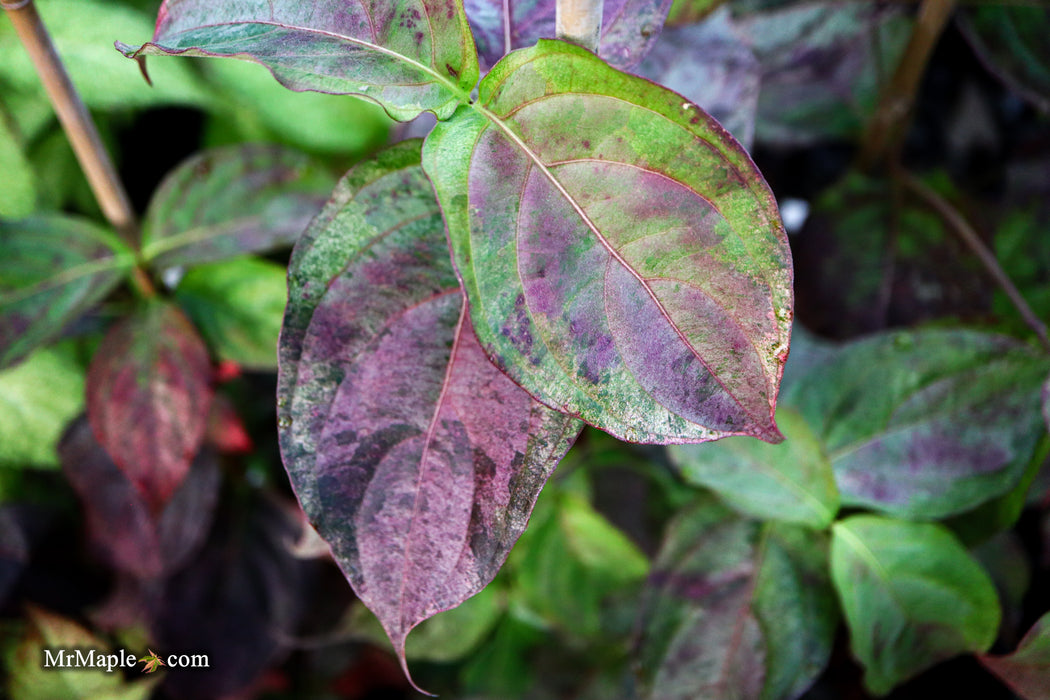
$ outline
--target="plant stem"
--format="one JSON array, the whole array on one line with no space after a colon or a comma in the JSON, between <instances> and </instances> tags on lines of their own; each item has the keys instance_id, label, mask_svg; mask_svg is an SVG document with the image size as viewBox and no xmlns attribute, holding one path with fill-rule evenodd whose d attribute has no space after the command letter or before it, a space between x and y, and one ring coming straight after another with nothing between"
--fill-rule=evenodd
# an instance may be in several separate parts
<instances>
[{"instance_id":1,"label":"plant stem","mask_svg":"<svg viewBox=\"0 0 1050 700\"><path fill-rule=\"evenodd\" d=\"M996 283L1000 286L1022 317L1025 323L1033 330L1044 349L1050 352L1050 340L1047 333L1047 328L1033 311L973 227L955 207L933 190L912 175L900 170L897 174L904 186L940 215L976 256Z\"/></svg>"},{"instance_id":2,"label":"plant stem","mask_svg":"<svg viewBox=\"0 0 1050 700\"><path fill-rule=\"evenodd\" d=\"M567 41L583 47L592 52L597 53L599 47L603 9L603 0L557 0L556 7L556 37L561 40Z\"/></svg>"},{"instance_id":3,"label":"plant stem","mask_svg":"<svg viewBox=\"0 0 1050 700\"><path fill-rule=\"evenodd\" d=\"M865 170L869 170L880 162L902 142L910 119L915 96L933 50L956 6L956 0L923 0L908 44L890 83L883 91L876 111L867 125L858 159L859 166Z\"/></svg>"},{"instance_id":4,"label":"plant stem","mask_svg":"<svg viewBox=\"0 0 1050 700\"><path fill-rule=\"evenodd\" d=\"M117 232L137 251L139 242L139 230L131 204L88 111L75 89L32 0L0 0L34 65L53 107L104 215ZM135 267L132 282L144 296L155 296L155 289L149 278L141 268Z\"/></svg>"}]
</instances>

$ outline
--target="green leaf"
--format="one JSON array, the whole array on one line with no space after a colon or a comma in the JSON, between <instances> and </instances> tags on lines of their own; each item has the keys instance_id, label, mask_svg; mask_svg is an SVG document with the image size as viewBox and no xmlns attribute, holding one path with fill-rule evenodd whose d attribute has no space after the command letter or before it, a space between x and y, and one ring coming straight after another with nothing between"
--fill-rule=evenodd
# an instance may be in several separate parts
<instances>
[{"instance_id":1,"label":"green leaf","mask_svg":"<svg viewBox=\"0 0 1050 700\"><path fill-rule=\"evenodd\" d=\"M37 185L37 211L58 210L76 212L96 220L103 218L85 175L78 162L67 137L58 124L50 124L50 128L31 144L27 152L27 156L33 169Z\"/></svg>"},{"instance_id":2,"label":"green leaf","mask_svg":"<svg viewBox=\"0 0 1050 700\"><path fill-rule=\"evenodd\" d=\"M478 100L435 128L424 144L423 165L441 201L453 251L478 337L495 363L538 400L631 442L698 442L737 433L778 440L772 413L788 342L792 303L790 253L773 196L743 149L694 104L650 82L614 70L583 49L562 42L541 40L536 47L508 54L481 82Z\"/></svg>"},{"instance_id":3,"label":"green leaf","mask_svg":"<svg viewBox=\"0 0 1050 700\"><path fill-rule=\"evenodd\" d=\"M44 668L45 650L54 654L59 650L72 651L79 648L85 655L94 650L93 660L110 653L108 647L96 636L71 620L31 606L28 610L29 622L19 644L5 650L5 665L8 672L7 690L12 700L52 700L57 697L72 700L147 700L160 679L129 682L125 680L120 667L113 666L111 672L106 671L107 660L103 657L103 666L77 669Z\"/></svg>"},{"instance_id":4,"label":"green leaf","mask_svg":"<svg viewBox=\"0 0 1050 700\"><path fill-rule=\"evenodd\" d=\"M839 498L831 465L820 442L800 415L783 407L777 414L777 423L785 437L784 443L773 445L744 437L727 438L711 444L670 446L669 454L687 482L712 489L733 508L757 518L780 520L820 528L828 527L838 510Z\"/></svg>"},{"instance_id":5,"label":"green leaf","mask_svg":"<svg viewBox=\"0 0 1050 700\"><path fill-rule=\"evenodd\" d=\"M138 47L116 44L127 57L142 60L149 55L173 55L233 57L265 64L282 84L294 90L359 95L379 103L394 118L405 122L428 110L442 118L450 117L460 102L466 102L479 74L477 57L461 0L413 0L407 3L381 2L348 6L343 0L319 0L306 5L298 0L236 0L217 5L209 0L169 0L162 6L152 41Z\"/></svg>"},{"instance_id":6,"label":"green leaf","mask_svg":"<svg viewBox=\"0 0 1050 700\"><path fill-rule=\"evenodd\" d=\"M513 551L509 566L513 572L512 598L533 616L573 637L596 640L607 636L607 604L611 597L631 590L644 579L649 569L648 559L627 537L611 524L582 497L565 489L563 484L551 484L541 495L529 527L523 535L521 545Z\"/></svg>"},{"instance_id":7,"label":"green leaf","mask_svg":"<svg viewBox=\"0 0 1050 700\"><path fill-rule=\"evenodd\" d=\"M580 564L599 575L610 584L616 586L643 579L649 573L649 563L647 558L629 538L591 507L588 502L577 496L567 494L562 497L557 517L561 531L564 536L568 550Z\"/></svg>"},{"instance_id":8,"label":"green leaf","mask_svg":"<svg viewBox=\"0 0 1050 700\"><path fill-rule=\"evenodd\" d=\"M334 178L305 155L277 146L239 145L211 150L188 159L171 172L153 195L143 222L143 257L162 267L203 263L291 245L320 210L334 184Z\"/></svg>"},{"instance_id":9,"label":"green leaf","mask_svg":"<svg viewBox=\"0 0 1050 700\"><path fill-rule=\"evenodd\" d=\"M654 700L681 700L749 697L770 700L794 698L803 693L825 667L830 656L837 622L837 611L827 572L827 541L824 535L801 527L745 520L711 501L682 512L670 526L650 579L648 595L640 616L641 630L638 663L643 698Z\"/></svg>"},{"instance_id":10,"label":"green leaf","mask_svg":"<svg viewBox=\"0 0 1050 700\"><path fill-rule=\"evenodd\" d=\"M379 106L367 101L342 95L291 92L276 82L263 66L243 61L207 61L200 67L210 81L219 87L225 100L221 109L216 110L215 119L221 123L221 128L230 129L243 136L239 141L279 141L313 152L337 153L343 155L359 156L382 147L386 142L392 121Z\"/></svg>"},{"instance_id":11,"label":"green leaf","mask_svg":"<svg viewBox=\"0 0 1050 700\"><path fill-rule=\"evenodd\" d=\"M536 670L530 663L530 651L549 640L542 631L511 614L505 617L498 626L494 635L482 649L465 664L462 672L463 686L469 698L527 698L530 688L537 684Z\"/></svg>"},{"instance_id":12,"label":"green leaf","mask_svg":"<svg viewBox=\"0 0 1050 700\"><path fill-rule=\"evenodd\" d=\"M983 652L994 642L1000 621L1000 608L994 587L982 568L944 527L934 524L909 523L876 516L857 515L834 525L831 549L831 573L850 631L852 652L865 668L865 686L878 696L889 692L892 688L938 662L966 652Z\"/></svg>"},{"instance_id":13,"label":"green leaf","mask_svg":"<svg viewBox=\"0 0 1050 700\"><path fill-rule=\"evenodd\" d=\"M249 257L194 267L184 276L175 292L176 300L194 323L204 339L219 358L232 361L252 369L275 370L277 366L277 344L286 298L286 271L281 265L261 259Z\"/></svg>"},{"instance_id":14,"label":"green leaf","mask_svg":"<svg viewBox=\"0 0 1050 700\"><path fill-rule=\"evenodd\" d=\"M57 443L68 423L84 408L85 370L77 360L74 346L68 343L52 347L38 349L20 364L0 372L0 415L4 416L0 424L0 467L58 466ZM46 386L52 390L42 390Z\"/></svg>"},{"instance_id":15,"label":"green leaf","mask_svg":"<svg viewBox=\"0 0 1050 700\"><path fill-rule=\"evenodd\" d=\"M36 206L36 179L31 166L23 152L23 144L9 124L2 104L0 104L0 172L4 173L4 185L0 189L0 218L19 218L27 216L33 212Z\"/></svg>"},{"instance_id":16,"label":"green leaf","mask_svg":"<svg viewBox=\"0 0 1050 700\"><path fill-rule=\"evenodd\" d=\"M54 339L72 322L107 295L120 281L133 264L134 256L119 239L109 232L88 222L54 214L16 221L0 220L0 321L0 367L6 367L26 356L33 348Z\"/></svg>"},{"instance_id":17,"label":"green leaf","mask_svg":"<svg viewBox=\"0 0 1050 700\"><path fill-rule=\"evenodd\" d=\"M908 519L933 519L964 512L1010 491L1021 481L1044 427L1040 409L1040 388L1050 362L1013 338L975 331L931 329L888 333L844 345L817 371L812 371L792 386L781 401L799 410L823 442L833 466L843 505L866 506Z\"/></svg>"},{"instance_id":18,"label":"green leaf","mask_svg":"<svg viewBox=\"0 0 1050 700\"><path fill-rule=\"evenodd\" d=\"M36 5L71 79L87 106L97 109L124 109L161 104L210 105L212 96L187 63L168 62L152 74L153 88L148 86L137 71L128 70L128 65L112 47L116 37L149 35L153 24L148 15L125 4L100 0L37 0ZM0 83L11 89L43 95L43 88L29 58L9 21L0 24Z\"/></svg>"},{"instance_id":19,"label":"green leaf","mask_svg":"<svg viewBox=\"0 0 1050 700\"><path fill-rule=\"evenodd\" d=\"M979 657L981 663L1006 683L1015 692L1026 700L1050 700L1050 685L1047 681L1050 676L1050 612L1042 616L1025 636L1014 653L1004 656L995 657L983 655Z\"/></svg>"}]
</instances>

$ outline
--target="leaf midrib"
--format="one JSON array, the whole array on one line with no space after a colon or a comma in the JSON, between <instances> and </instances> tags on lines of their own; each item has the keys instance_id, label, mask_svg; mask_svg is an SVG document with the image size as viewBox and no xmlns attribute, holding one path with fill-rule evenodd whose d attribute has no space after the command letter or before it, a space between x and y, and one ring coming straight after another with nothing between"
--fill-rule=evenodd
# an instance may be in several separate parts
<instances>
[{"instance_id":1,"label":"leaf midrib","mask_svg":"<svg viewBox=\"0 0 1050 700\"><path fill-rule=\"evenodd\" d=\"M194 30L217 28L226 28L237 25L260 25L331 38L353 44L372 50L408 64L429 75L442 84L462 103L469 103L470 99L469 94L448 78L431 67L381 45L353 37L316 28L278 22L279 21L253 20L240 20L214 24L203 24L193 27ZM197 46L175 49L173 50L179 53L196 50L208 53L207 49ZM168 52L160 43L148 42L144 46L155 46L163 51ZM431 51L432 57L436 40L431 28ZM188 31L178 31L171 35L173 39L189 33ZM370 23L372 17L367 13ZM141 51L141 46L136 52Z\"/></svg>"},{"instance_id":2,"label":"leaf midrib","mask_svg":"<svg viewBox=\"0 0 1050 700\"><path fill-rule=\"evenodd\" d=\"M744 413L762 425L766 423L765 417L755 415L742 404L737 396L727 388L721 377L713 371L706 359L701 356L671 317L648 283L620 254L605 237L576 200L565 188L539 157L507 124L491 111L476 102L469 105L498 128L524 153L556 189L614 260L629 272L642 286L665 320L693 355ZM662 402L656 401L662 406Z\"/></svg>"}]
</instances>

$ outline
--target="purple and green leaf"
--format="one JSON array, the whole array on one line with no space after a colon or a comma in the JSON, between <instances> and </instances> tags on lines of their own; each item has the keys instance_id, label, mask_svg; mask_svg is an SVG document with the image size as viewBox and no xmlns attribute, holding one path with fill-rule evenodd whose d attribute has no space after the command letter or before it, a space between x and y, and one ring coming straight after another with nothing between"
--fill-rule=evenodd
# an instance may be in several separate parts
<instances>
[{"instance_id":1,"label":"purple and green leaf","mask_svg":"<svg viewBox=\"0 0 1050 700\"><path fill-rule=\"evenodd\" d=\"M652 700L728 699L741 697L786 700L800 696L829 662L838 616L827 568L827 536L805 528L742 519L714 502L706 502L681 513L671 525L650 578L648 595L642 613L637 658L642 697Z\"/></svg>"},{"instance_id":2,"label":"purple and green leaf","mask_svg":"<svg viewBox=\"0 0 1050 700\"><path fill-rule=\"evenodd\" d=\"M638 67L637 73L683 95L706 111L746 147L750 147L754 137L756 113L760 88L760 65L751 49L743 40L738 30L732 25L728 9L717 12L702 23L664 29L659 42Z\"/></svg>"},{"instance_id":3,"label":"purple and green leaf","mask_svg":"<svg viewBox=\"0 0 1050 700\"><path fill-rule=\"evenodd\" d=\"M283 85L293 90L360 95L381 104L393 118L404 122L430 110L440 118L451 116L460 102L466 102L479 74L477 57L461 0L414 0L404 3L351 4L340 0L320 0L309 3L292 0L233 0L218 5L208 0L165 0L160 9L153 40L137 48L118 42L116 47L127 57L142 60L149 55L179 55L241 58L265 65Z\"/></svg>"},{"instance_id":4,"label":"purple and green leaf","mask_svg":"<svg viewBox=\"0 0 1050 700\"><path fill-rule=\"evenodd\" d=\"M282 455L301 504L360 597L380 619L403 664L406 634L422 620L455 606L484 587L495 574L525 526L539 490L580 429L579 422L542 406L492 366L472 333L461 291L451 266L439 208L419 162L419 141L401 143L351 170L295 248L289 272L289 299L279 348L278 411Z\"/></svg>"},{"instance_id":5,"label":"purple and green leaf","mask_svg":"<svg viewBox=\"0 0 1050 700\"><path fill-rule=\"evenodd\" d=\"M1025 700L1050 700L1050 621L1050 612L1040 618L1021 641L1016 651L1006 656L979 656L981 663L1007 684L1010 688Z\"/></svg>"},{"instance_id":6,"label":"purple and green leaf","mask_svg":"<svg viewBox=\"0 0 1050 700\"><path fill-rule=\"evenodd\" d=\"M1050 362L1024 345L1007 337L975 331L930 329L889 333L841 346L834 357L802 378L783 396L783 403L799 410L821 439L832 462L843 505L869 507L904 518L933 519L964 512L1011 490L1023 477L1038 441L1045 431L1040 404L1041 387Z\"/></svg>"},{"instance_id":7,"label":"purple and green leaf","mask_svg":"<svg viewBox=\"0 0 1050 700\"><path fill-rule=\"evenodd\" d=\"M966 652L984 652L995 640L1000 620L1000 607L993 584L981 567L944 526L900 521L877 516L860 515L835 523L831 547L831 574L849 628L852 652L865 668L864 684L873 693L881 696L903 681L939 662Z\"/></svg>"},{"instance_id":8,"label":"purple and green leaf","mask_svg":"<svg viewBox=\"0 0 1050 700\"><path fill-rule=\"evenodd\" d=\"M0 368L7 367L21 360L36 347L54 340L67 326L100 301L120 282L134 263L134 255L115 235L91 223L55 214L15 221L0 220L0 323Z\"/></svg>"},{"instance_id":9,"label":"purple and green leaf","mask_svg":"<svg viewBox=\"0 0 1050 700\"><path fill-rule=\"evenodd\" d=\"M911 22L897 8L878 3L844 3L837 0L808 0L803 2L779 3L759 3L761 7L749 8L743 4L733 3L736 26L755 53L761 67L761 86L758 100L757 141L799 146L832 139L851 139L858 135L878 99L882 77L891 73L907 42Z\"/></svg>"},{"instance_id":10,"label":"purple and green leaf","mask_svg":"<svg viewBox=\"0 0 1050 700\"><path fill-rule=\"evenodd\" d=\"M481 82L479 99L448 122L440 122L425 142L423 162L439 196L476 333L489 355L513 380L545 403L631 442L698 442L736 434L779 440L772 414L789 340L792 306L790 253L774 198L745 151L710 117L675 93L608 67L591 53L569 44L543 40L534 48L512 53Z\"/></svg>"},{"instance_id":11,"label":"purple and green leaf","mask_svg":"<svg viewBox=\"0 0 1050 700\"><path fill-rule=\"evenodd\" d=\"M968 7L960 12L960 24L963 31L986 66L1009 86L1018 92L1045 113L1050 113L1050 50L1046 38L1050 32L1050 8L1033 6L1002 6Z\"/></svg>"},{"instance_id":12,"label":"purple and green leaf","mask_svg":"<svg viewBox=\"0 0 1050 700\"><path fill-rule=\"evenodd\" d=\"M169 174L153 196L143 222L143 257L161 268L210 262L293 244L322 206L334 183L334 179L302 154L274 146L242 145L212 150L195 156L179 165Z\"/></svg>"},{"instance_id":13,"label":"purple and green leaf","mask_svg":"<svg viewBox=\"0 0 1050 700\"><path fill-rule=\"evenodd\" d=\"M687 482L712 489L729 505L741 512L756 518L791 522L816 528L824 528L831 524L838 510L839 497L831 464L819 440L800 415L783 407L777 414L777 422L785 437L784 443L773 445L743 437L727 438L712 444L670 446L669 455Z\"/></svg>"},{"instance_id":14,"label":"purple and green leaf","mask_svg":"<svg viewBox=\"0 0 1050 700\"><path fill-rule=\"evenodd\" d=\"M464 0L464 7L477 44L479 57L485 69L494 65L505 55L513 50L530 47L542 38L555 39L556 0ZM627 70L637 65L656 43L671 5L671 0L604 0L600 41L597 54L614 67Z\"/></svg>"},{"instance_id":15,"label":"purple and green leaf","mask_svg":"<svg viewBox=\"0 0 1050 700\"><path fill-rule=\"evenodd\" d=\"M140 311L123 319L110 329L97 350L88 373L86 389L88 419L98 441L143 496L151 512L160 512L182 484L203 441L212 395L212 371L207 349L189 320L175 306L161 302L152 302Z\"/></svg>"}]
</instances>

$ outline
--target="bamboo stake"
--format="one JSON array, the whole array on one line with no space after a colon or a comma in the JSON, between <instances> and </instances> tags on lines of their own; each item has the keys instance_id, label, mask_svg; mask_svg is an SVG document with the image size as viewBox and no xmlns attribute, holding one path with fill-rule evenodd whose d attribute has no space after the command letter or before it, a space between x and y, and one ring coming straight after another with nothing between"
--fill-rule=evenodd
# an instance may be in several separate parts
<instances>
[{"instance_id":1,"label":"bamboo stake","mask_svg":"<svg viewBox=\"0 0 1050 700\"><path fill-rule=\"evenodd\" d=\"M556 38L576 44L596 54L599 46L603 8L603 0L557 0L556 9Z\"/></svg>"},{"instance_id":2,"label":"bamboo stake","mask_svg":"<svg viewBox=\"0 0 1050 700\"><path fill-rule=\"evenodd\" d=\"M891 81L881 95L877 109L866 128L858 161L861 168L867 170L875 166L896 146L901 142L910 119L914 100L932 52L955 8L957 0L923 0L910 39Z\"/></svg>"},{"instance_id":3,"label":"bamboo stake","mask_svg":"<svg viewBox=\"0 0 1050 700\"><path fill-rule=\"evenodd\" d=\"M130 201L88 111L76 91L32 0L0 0L32 62L100 207L104 216L119 234L137 251L139 243L138 225ZM133 271L133 280L137 288L147 296L154 296L155 290L147 275L137 266Z\"/></svg>"}]
</instances>

